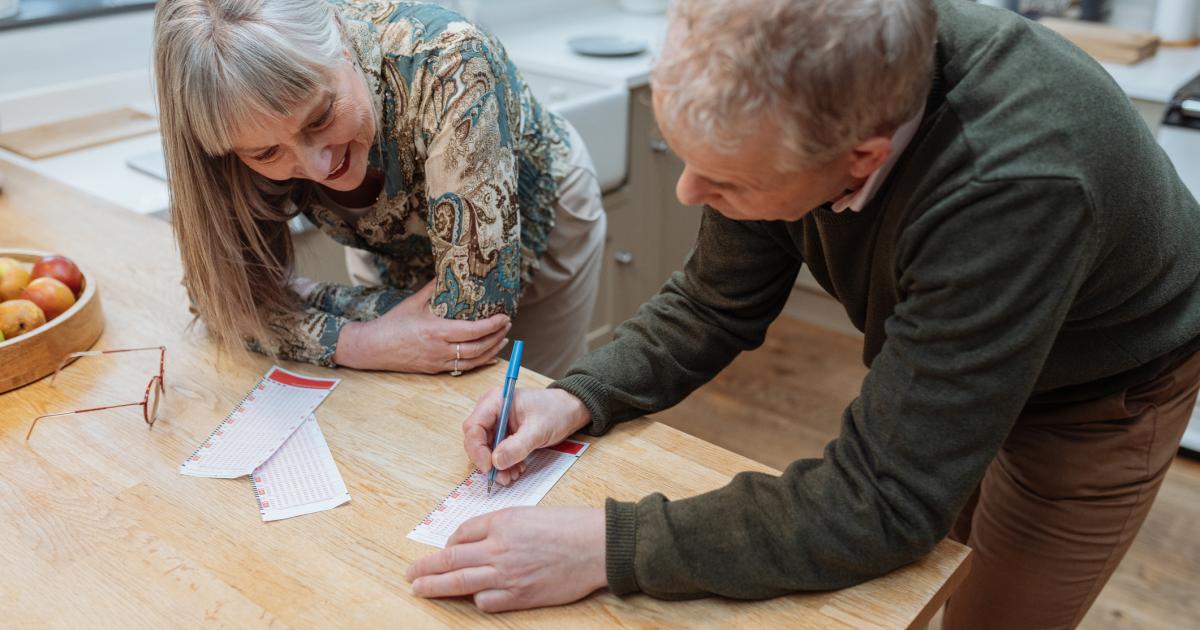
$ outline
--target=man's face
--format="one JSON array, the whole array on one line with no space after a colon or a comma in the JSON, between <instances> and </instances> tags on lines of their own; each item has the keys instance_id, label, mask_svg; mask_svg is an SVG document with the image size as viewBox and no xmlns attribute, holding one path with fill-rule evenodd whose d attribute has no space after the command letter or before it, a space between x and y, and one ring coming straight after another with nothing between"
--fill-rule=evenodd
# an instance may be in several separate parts
<instances>
[{"instance_id":1,"label":"man's face","mask_svg":"<svg viewBox=\"0 0 1200 630\"><path fill-rule=\"evenodd\" d=\"M663 125L663 138L686 166L677 183L676 192L679 201L685 205L708 205L728 218L736 220L798 220L818 206L841 197L844 192L862 182L855 174L855 151L850 151L824 165L783 173L779 166L780 145L774 125L764 121L734 154L720 153L706 145L695 133ZM656 117L663 122L660 99L656 95L654 102Z\"/></svg>"}]
</instances>

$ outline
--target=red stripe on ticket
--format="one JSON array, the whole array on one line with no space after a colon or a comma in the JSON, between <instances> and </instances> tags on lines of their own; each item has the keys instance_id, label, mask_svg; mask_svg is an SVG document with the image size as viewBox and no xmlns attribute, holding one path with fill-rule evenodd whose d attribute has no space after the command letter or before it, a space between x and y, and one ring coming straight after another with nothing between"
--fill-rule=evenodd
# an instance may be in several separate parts
<instances>
[{"instance_id":1,"label":"red stripe on ticket","mask_svg":"<svg viewBox=\"0 0 1200 630\"><path fill-rule=\"evenodd\" d=\"M336 380L307 378L278 369L272 371L268 377L269 379L281 384L305 388L316 389L332 389L336 383Z\"/></svg>"},{"instance_id":2,"label":"red stripe on ticket","mask_svg":"<svg viewBox=\"0 0 1200 630\"><path fill-rule=\"evenodd\" d=\"M546 448L571 455L576 455L580 453L586 445L582 443L568 440Z\"/></svg>"}]
</instances>

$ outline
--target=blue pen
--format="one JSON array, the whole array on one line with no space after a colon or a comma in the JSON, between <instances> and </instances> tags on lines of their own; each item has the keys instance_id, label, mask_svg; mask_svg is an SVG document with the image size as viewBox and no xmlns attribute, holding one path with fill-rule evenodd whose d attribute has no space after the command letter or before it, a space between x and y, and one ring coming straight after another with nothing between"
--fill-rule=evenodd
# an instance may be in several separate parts
<instances>
[{"instance_id":1,"label":"blue pen","mask_svg":"<svg viewBox=\"0 0 1200 630\"><path fill-rule=\"evenodd\" d=\"M517 339L513 346L503 387L503 399L499 422L495 434L493 449L493 454L506 435L508 421L516 388L516 382L519 374L523 345L523 341ZM487 494L490 495L497 472L496 467L493 465L488 475L487 488Z\"/></svg>"}]
</instances>

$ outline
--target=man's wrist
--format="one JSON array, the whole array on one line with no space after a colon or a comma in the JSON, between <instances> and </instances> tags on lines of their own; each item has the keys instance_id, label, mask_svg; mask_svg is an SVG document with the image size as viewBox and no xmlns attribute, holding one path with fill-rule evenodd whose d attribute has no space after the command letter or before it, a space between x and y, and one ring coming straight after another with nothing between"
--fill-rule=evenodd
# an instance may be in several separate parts
<instances>
[{"instance_id":1,"label":"man's wrist","mask_svg":"<svg viewBox=\"0 0 1200 630\"><path fill-rule=\"evenodd\" d=\"M592 418L591 412L581 399L571 393L563 392L568 394L575 408L573 415L575 419L572 425L572 434L581 431L591 424Z\"/></svg>"},{"instance_id":2,"label":"man's wrist","mask_svg":"<svg viewBox=\"0 0 1200 630\"><path fill-rule=\"evenodd\" d=\"M607 565L607 546L606 517L604 508L597 508L592 510L593 516L593 540L597 550L596 563L591 572L592 586L593 590L608 588Z\"/></svg>"},{"instance_id":3,"label":"man's wrist","mask_svg":"<svg viewBox=\"0 0 1200 630\"><path fill-rule=\"evenodd\" d=\"M581 417L571 416L573 426L578 422L578 430L591 435L602 435L610 426L606 415L605 402L607 398L606 388L601 382L593 377L582 374L572 374L551 383L548 388L563 390L582 403L586 411Z\"/></svg>"}]
</instances>

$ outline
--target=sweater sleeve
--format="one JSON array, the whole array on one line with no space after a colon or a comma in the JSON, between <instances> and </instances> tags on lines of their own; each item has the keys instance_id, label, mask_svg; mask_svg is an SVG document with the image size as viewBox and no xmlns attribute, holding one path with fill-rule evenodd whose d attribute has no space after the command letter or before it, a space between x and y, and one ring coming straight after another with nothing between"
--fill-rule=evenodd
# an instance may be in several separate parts
<instances>
[{"instance_id":1,"label":"sweater sleeve","mask_svg":"<svg viewBox=\"0 0 1200 630\"><path fill-rule=\"evenodd\" d=\"M927 554L948 532L958 512L997 452L1028 397L1072 302L1097 254L1097 229L1087 199L1074 181L1047 179L972 184L941 200L906 229L896 252L901 299L886 323L887 339L855 401L844 411L841 435L827 446L821 459L796 460L779 476L745 472L715 491L674 502L656 493L634 504L610 500L607 509L609 586L618 594L638 590L662 598L687 598L710 594L749 599L773 597L793 591L844 588L879 576ZM666 366L656 382L673 383L676 366ZM595 377L601 383L619 377L606 372ZM679 343L679 339L659 338L660 347Z\"/></svg>"},{"instance_id":2,"label":"sweater sleeve","mask_svg":"<svg viewBox=\"0 0 1200 630\"><path fill-rule=\"evenodd\" d=\"M640 307L634 317L616 328L613 341L580 359L552 388L561 388L581 399L592 414L591 434L600 435L614 424L673 406L718 373L741 352L761 345L767 328L785 305L801 263L796 252L787 249L769 233L769 224L731 221L710 208L704 210L696 245L681 272L675 272L652 299Z\"/></svg>"}]
</instances>

